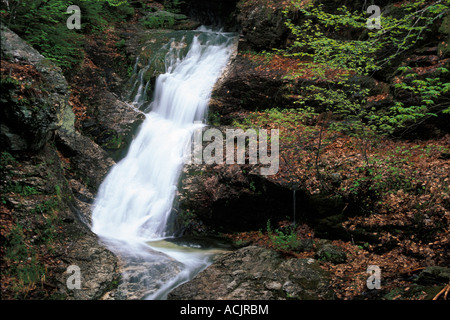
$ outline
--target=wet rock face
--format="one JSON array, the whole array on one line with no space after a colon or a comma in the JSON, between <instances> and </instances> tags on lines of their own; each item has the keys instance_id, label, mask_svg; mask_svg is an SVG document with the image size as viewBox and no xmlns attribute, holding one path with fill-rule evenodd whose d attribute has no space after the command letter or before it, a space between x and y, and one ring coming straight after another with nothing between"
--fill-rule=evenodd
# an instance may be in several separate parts
<instances>
[{"instance_id":1,"label":"wet rock face","mask_svg":"<svg viewBox=\"0 0 450 320\"><path fill-rule=\"evenodd\" d=\"M275 251L259 247L250 246L238 250L234 252L217 257L214 264L196 276L193 280L174 289L168 296L168 300L216 300L220 299L229 300L268 300L293 298L302 300L321 299L334 299L334 294L329 288L329 280L326 272L321 269L317 261L313 259L285 259Z\"/></svg>"},{"instance_id":2,"label":"wet rock face","mask_svg":"<svg viewBox=\"0 0 450 320\"><path fill-rule=\"evenodd\" d=\"M103 243L107 246L115 246L114 251L119 260L119 268L121 273L121 277L116 288L106 293L101 300L141 300L155 293L164 286L164 284L175 278L184 267L182 263L160 252L155 251L148 247L142 248L130 247L129 244L121 245L118 241L104 240Z\"/></svg>"},{"instance_id":3,"label":"wet rock face","mask_svg":"<svg viewBox=\"0 0 450 320\"><path fill-rule=\"evenodd\" d=\"M77 93L78 99L88 106L86 110L86 119L81 120L77 126L82 134L90 138L97 144L101 146L115 161L119 161L126 153L137 129L144 119L144 115L130 106L126 98L121 96L126 86L126 76L120 76L113 66L105 63L106 59L101 50L101 44L89 46L87 53L93 59L93 63L87 64L74 76L72 80L77 88L82 91Z\"/></svg>"},{"instance_id":4,"label":"wet rock face","mask_svg":"<svg viewBox=\"0 0 450 320\"><path fill-rule=\"evenodd\" d=\"M64 114L68 106L69 92L66 80L62 74L60 69L21 39L17 34L3 26L1 26L2 88L1 98L2 106L0 113L1 123L0 143L3 149L15 151L30 150L40 150L63 123Z\"/></svg>"},{"instance_id":5,"label":"wet rock face","mask_svg":"<svg viewBox=\"0 0 450 320\"><path fill-rule=\"evenodd\" d=\"M289 106L294 104L294 100L290 94L292 88L289 87L289 81L285 79L286 74L270 68L260 68L259 65L240 52L236 56L222 78L216 85L212 94L209 107L209 114L220 117L220 123L230 125L235 119L239 119L247 112L252 111L269 109L281 106Z\"/></svg>"},{"instance_id":6,"label":"wet rock face","mask_svg":"<svg viewBox=\"0 0 450 320\"><path fill-rule=\"evenodd\" d=\"M91 226L91 207L94 201L98 188L110 169L115 163L102 148L86 137L79 134L68 135L66 132L58 131L56 136L55 143L59 151L62 155L70 160L70 170L74 172L70 180L71 190L78 207L78 213L81 219L86 225Z\"/></svg>"}]
</instances>

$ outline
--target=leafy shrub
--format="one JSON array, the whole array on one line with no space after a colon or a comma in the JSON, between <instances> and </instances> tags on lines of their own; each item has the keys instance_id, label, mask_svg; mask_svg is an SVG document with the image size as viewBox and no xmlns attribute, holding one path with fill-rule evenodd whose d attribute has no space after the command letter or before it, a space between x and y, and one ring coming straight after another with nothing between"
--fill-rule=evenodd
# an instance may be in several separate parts
<instances>
[{"instance_id":1,"label":"leafy shrub","mask_svg":"<svg viewBox=\"0 0 450 320\"><path fill-rule=\"evenodd\" d=\"M18 298L23 298L39 284L45 281L45 275L46 271L44 266L38 261L36 251L30 246L25 243L26 236L25 236L23 227L17 224L12 227L10 232L6 237L6 241L4 262L11 267L2 271L2 276L7 276L13 279L12 290Z\"/></svg>"},{"instance_id":2,"label":"leafy shrub","mask_svg":"<svg viewBox=\"0 0 450 320\"><path fill-rule=\"evenodd\" d=\"M66 71L80 64L83 58L84 34L103 30L109 22L119 21L125 19L133 14L134 10L127 1L117 0L81 0L68 2L61 0L53 0L37 1L25 0L21 1L15 0L13 1L2 1L0 7L1 21L39 51L43 55ZM70 4L79 5L81 12L81 30L68 30L66 23L70 15L66 11Z\"/></svg>"},{"instance_id":3,"label":"leafy shrub","mask_svg":"<svg viewBox=\"0 0 450 320\"><path fill-rule=\"evenodd\" d=\"M450 8L448 1L439 1L432 3L424 0L405 3L400 6L394 14L381 16L382 29L375 31L366 31L367 16L365 12L351 12L344 6L338 8L332 13L325 11L322 5L305 5L299 0L291 0L297 9L306 19L298 26L288 18L286 23L296 39L284 54L313 61L309 65L314 74L314 79L327 82L327 86L310 86L305 89L312 100L326 111L330 110L348 120L351 127L365 127L378 133L391 134L395 131L419 122L424 118L450 112L448 99L436 104L438 99L442 100L450 88L450 84L442 80L442 74L449 71L440 67L435 77L422 79L416 73L408 71L408 67L398 65L400 58L424 38L425 34L430 31L437 20L443 18ZM387 67L392 68L405 77L407 81L399 82L395 87L400 90L406 90L418 97L419 104L406 105L398 101L392 104L390 108L381 111L366 107L369 90L351 79L371 75ZM326 71L332 69L339 70L333 78L326 77ZM305 106L306 102L301 100L298 105Z\"/></svg>"},{"instance_id":4,"label":"leafy shrub","mask_svg":"<svg viewBox=\"0 0 450 320\"><path fill-rule=\"evenodd\" d=\"M269 219L266 226L268 235L272 245L275 249L280 250L290 251L294 250L298 247L299 243L297 235L295 226L290 226L286 227L282 230L278 229L273 230L270 223Z\"/></svg>"}]
</instances>

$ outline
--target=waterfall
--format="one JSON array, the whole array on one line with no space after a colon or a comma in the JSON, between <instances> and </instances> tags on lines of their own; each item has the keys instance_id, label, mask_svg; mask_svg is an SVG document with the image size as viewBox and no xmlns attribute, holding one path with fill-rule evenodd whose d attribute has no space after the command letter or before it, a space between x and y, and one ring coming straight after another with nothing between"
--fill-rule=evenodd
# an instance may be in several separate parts
<instances>
[{"instance_id":1,"label":"waterfall","mask_svg":"<svg viewBox=\"0 0 450 320\"><path fill-rule=\"evenodd\" d=\"M137 78L139 88L133 102L139 106L148 103L146 117L130 147L127 156L113 167L100 187L94 205L92 215L92 230L102 238L129 243L145 243L173 236L167 226L171 214L179 177L189 151L193 133L198 126L197 122L204 120L213 87L230 58L235 38L234 34L213 31L201 28L191 34L192 42L187 53L181 54L187 45L173 39L167 46L168 51L165 61L166 72L158 77L155 84L153 101L149 102L141 99L148 84L143 82L143 73L148 69L147 65ZM176 259L181 259L177 253Z\"/></svg>"}]
</instances>

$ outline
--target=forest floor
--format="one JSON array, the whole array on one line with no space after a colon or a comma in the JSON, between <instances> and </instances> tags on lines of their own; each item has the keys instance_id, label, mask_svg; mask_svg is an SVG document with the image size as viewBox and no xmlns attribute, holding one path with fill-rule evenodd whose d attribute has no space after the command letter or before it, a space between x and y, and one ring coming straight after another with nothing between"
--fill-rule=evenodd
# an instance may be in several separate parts
<instances>
[{"instance_id":1,"label":"forest floor","mask_svg":"<svg viewBox=\"0 0 450 320\"><path fill-rule=\"evenodd\" d=\"M318 125L307 125L301 123L293 110L256 112L248 114L246 118L255 125L271 128L280 128L280 172L275 179L279 181L293 182L311 195L324 193L341 199L357 208L357 214L342 212L345 217L341 225L353 237L350 241L330 239L332 244L342 249L347 255L347 262L337 264L321 260L321 266L331 274L331 283L338 299L409 299L416 300L436 298L442 300L449 287L436 286L432 289L417 286L415 282L420 272L430 266L448 266L450 262L449 209L450 135L435 139L409 141L384 138L371 138L363 141ZM251 243L280 250L289 257L307 258L316 256L315 246L322 240L314 235L313 227L301 222L295 230L283 229L283 226L273 227L277 231L265 230L229 235L234 241ZM380 266L382 273L382 289L370 291L366 285L368 265ZM315 245L311 250L302 252L289 247L289 231L297 239L312 239ZM366 240L361 240L360 234L367 236Z\"/></svg>"},{"instance_id":2,"label":"forest floor","mask_svg":"<svg viewBox=\"0 0 450 320\"><path fill-rule=\"evenodd\" d=\"M399 299L417 299L444 298L442 285L427 293L413 285L420 272L430 266L450 266L450 135L436 130L432 122L423 122L411 130L417 132L434 132L429 136L417 134L415 138L383 136L371 131L359 132L353 128L342 130L341 120L330 112L317 115L306 114L302 109L287 107L252 111L244 110L235 114L233 124L244 129L253 128L278 129L280 133L280 170L273 180L304 192L308 195L339 200L344 204L342 211L328 214L338 218L336 225L345 234L347 239L336 234L329 238L335 246L340 247L347 255L347 262L339 264L322 261L322 267L332 274L332 286L339 299L374 298ZM287 233L296 234L296 239L313 239L316 244L320 242L320 238L314 235L314 226L305 220L296 229L277 234L270 230L229 235L235 242L247 241L264 246L274 247L290 256L311 257L315 255L314 250L300 252L279 247L280 240L288 241ZM252 72L263 78L288 77L294 72L299 76L298 70L303 64L291 58L276 55L264 55L246 52L240 55L258 64ZM368 265L378 265L382 271L382 290L368 292L366 285ZM301 82L314 83L314 76L305 68L300 74ZM332 80L338 74L339 70L328 70L324 79ZM368 97L368 101L383 100L385 96L376 95Z\"/></svg>"}]
</instances>

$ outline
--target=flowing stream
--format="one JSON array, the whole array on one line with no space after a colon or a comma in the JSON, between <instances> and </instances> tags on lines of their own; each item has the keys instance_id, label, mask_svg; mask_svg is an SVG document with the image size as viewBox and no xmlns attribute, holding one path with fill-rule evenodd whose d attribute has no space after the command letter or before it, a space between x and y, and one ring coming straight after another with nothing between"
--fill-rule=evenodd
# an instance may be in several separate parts
<instances>
[{"instance_id":1,"label":"flowing stream","mask_svg":"<svg viewBox=\"0 0 450 320\"><path fill-rule=\"evenodd\" d=\"M157 77L152 101L147 100L146 94L150 80L145 81L144 75L154 61L149 60L145 67L140 70L134 69L137 75L134 89L133 106L145 111L146 118L133 141L125 158L113 167L100 187L94 206L92 217L92 229L110 249L118 255L122 262L123 277L119 296L114 298L131 299L144 297L148 299L164 299L171 288L190 279L209 264L211 256L219 249L211 246L208 250L201 250L199 244L179 241L174 237L174 231L169 228L173 206L180 174L186 159L190 155L192 136L195 130L204 119L213 87L227 64L235 46L235 33L216 32L202 27L197 30L177 34L164 48L165 73Z\"/></svg>"}]
</instances>

